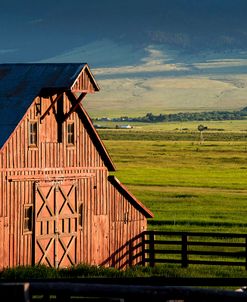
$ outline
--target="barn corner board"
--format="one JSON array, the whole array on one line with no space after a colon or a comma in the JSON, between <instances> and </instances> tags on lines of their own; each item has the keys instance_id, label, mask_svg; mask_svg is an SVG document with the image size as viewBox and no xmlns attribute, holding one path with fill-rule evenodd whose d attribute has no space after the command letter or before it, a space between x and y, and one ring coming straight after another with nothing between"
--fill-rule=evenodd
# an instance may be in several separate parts
<instances>
[{"instance_id":1,"label":"barn corner board","mask_svg":"<svg viewBox=\"0 0 247 302\"><path fill-rule=\"evenodd\" d=\"M115 177L109 176L109 171L116 170L113 163L82 104L87 94L99 91L99 87L87 64L0 64L0 208L0 268L22 265L43 264L53 267L66 267L81 263L121 267L126 265L125 255L130 241L147 229L147 218L152 217L152 213L139 202ZM134 263L138 263L140 257L137 250Z\"/></svg>"}]
</instances>

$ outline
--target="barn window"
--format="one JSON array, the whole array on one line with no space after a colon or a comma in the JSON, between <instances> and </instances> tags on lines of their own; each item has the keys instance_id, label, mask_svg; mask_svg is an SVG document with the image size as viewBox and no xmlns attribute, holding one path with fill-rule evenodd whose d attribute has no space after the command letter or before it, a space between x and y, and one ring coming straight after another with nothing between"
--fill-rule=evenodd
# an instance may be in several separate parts
<instances>
[{"instance_id":1,"label":"barn window","mask_svg":"<svg viewBox=\"0 0 247 302\"><path fill-rule=\"evenodd\" d=\"M78 223L80 227L83 227L83 204L82 202L79 206L78 213Z\"/></svg>"},{"instance_id":2,"label":"barn window","mask_svg":"<svg viewBox=\"0 0 247 302\"><path fill-rule=\"evenodd\" d=\"M74 122L69 122L67 125L67 144L72 145L74 144L74 136L75 138L74 131Z\"/></svg>"},{"instance_id":3,"label":"barn window","mask_svg":"<svg viewBox=\"0 0 247 302\"><path fill-rule=\"evenodd\" d=\"M124 223L126 224L128 221L128 212L125 212L124 215Z\"/></svg>"},{"instance_id":4,"label":"barn window","mask_svg":"<svg viewBox=\"0 0 247 302\"><path fill-rule=\"evenodd\" d=\"M31 232L32 230L32 223L33 213L33 209L32 205L25 205L24 208L24 225L23 229L24 233Z\"/></svg>"},{"instance_id":5,"label":"barn window","mask_svg":"<svg viewBox=\"0 0 247 302\"><path fill-rule=\"evenodd\" d=\"M37 121L30 121L29 124L29 145L32 146L37 146L38 136L38 125Z\"/></svg>"}]
</instances>

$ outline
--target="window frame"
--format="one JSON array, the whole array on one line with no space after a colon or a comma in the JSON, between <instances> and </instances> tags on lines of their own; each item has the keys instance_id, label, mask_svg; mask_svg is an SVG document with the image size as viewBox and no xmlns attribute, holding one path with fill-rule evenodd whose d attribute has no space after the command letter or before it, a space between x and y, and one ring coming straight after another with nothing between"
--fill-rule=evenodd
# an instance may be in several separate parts
<instances>
[{"instance_id":1,"label":"window frame","mask_svg":"<svg viewBox=\"0 0 247 302\"><path fill-rule=\"evenodd\" d=\"M29 147L38 147L38 121L36 120L29 120L28 127L28 139ZM35 126L33 125L36 125L36 129L31 127ZM33 139L34 137L35 139L35 140ZM35 132L34 130L35 129Z\"/></svg>"},{"instance_id":2,"label":"window frame","mask_svg":"<svg viewBox=\"0 0 247 302\"><path fill-rule=\"evenodd\" d=\"M73 121L68 121L67 124L66 139L68 147L69 146L74 146L75 144L75 122ZM73 128L70 128L71 127Z\"/></svg>"}]
</instances>

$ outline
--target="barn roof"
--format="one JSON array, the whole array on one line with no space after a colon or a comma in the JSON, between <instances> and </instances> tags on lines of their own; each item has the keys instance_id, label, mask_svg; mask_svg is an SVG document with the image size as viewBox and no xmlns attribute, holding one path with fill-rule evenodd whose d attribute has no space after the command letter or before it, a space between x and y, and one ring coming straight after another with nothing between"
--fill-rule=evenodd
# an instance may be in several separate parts
<instances>
[{"instance_id":1,"label":"barn roof","mask_svg":"<svg viewBox=\"0 0 247 302\"><path fill-rule=\"evenodd\" d=\"M152 218L154 217L153 213L140 202L134 195L130 193L127 189L115 176L111 175L107 177L109 178L108 179L113 186L132 204L134 206L147 218Z\"/></svg>"},{"instance_id":2,"label":"barn roof","mask_svg":"<svg viewBox=\"0 0 247 302\"><path fill-rule=\"evenodd\" d=\"M32 63L28 64L0 64L0 142L0 149L14 130L22 118L33 101L35 97L39 96L42 90L47 88L52 89L70 89L80 74L83 68L88 67L86 63L59 63L57 64ZM91 74L96 90L99 90L97 84Z\"/></svg>"}]
</instances>

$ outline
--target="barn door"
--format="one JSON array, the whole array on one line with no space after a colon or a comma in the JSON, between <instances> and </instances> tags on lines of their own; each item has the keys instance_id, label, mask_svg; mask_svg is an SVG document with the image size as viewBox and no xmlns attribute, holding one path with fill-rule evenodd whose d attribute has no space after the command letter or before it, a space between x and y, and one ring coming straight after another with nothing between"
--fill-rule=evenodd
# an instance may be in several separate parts
<instances>
[{"instance_id":1,"label":"barn door","mask_svg":"<svg viewBox=\"0 0 247 302\"><path fill-rule=\"evenodd\" d=\"M92 244L93 256L93 264L98 265L109 263L109 255L110 257L109 250L109 217L106 215L95 215L93 219L94 223L94 227L93 231L94 235Z\"/></svg>"},{"instance_id":2,"label":"barn door","mask_svg":"<svg viewBox=\"0 0 247 302\"><path fill-rule=\"evenodd\" d=\"M35 264L44 264L53 267L66 267L77 263L77 250L78 214L76 192L76 183L66 182L59 183L54 182L48 183L37 183L35 187Z\"/></svg>"}]
</instances>

